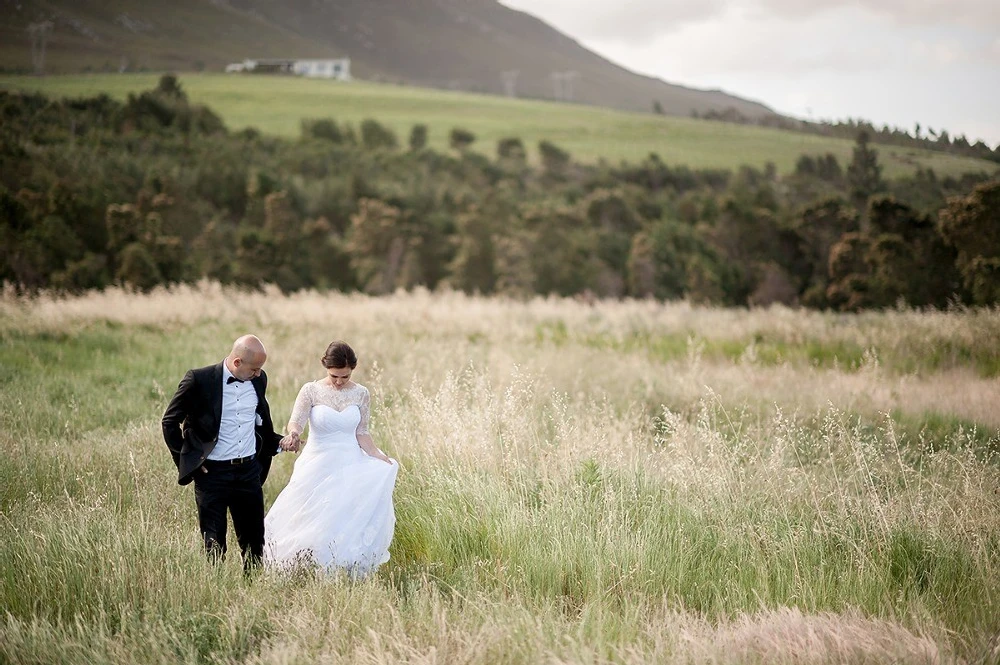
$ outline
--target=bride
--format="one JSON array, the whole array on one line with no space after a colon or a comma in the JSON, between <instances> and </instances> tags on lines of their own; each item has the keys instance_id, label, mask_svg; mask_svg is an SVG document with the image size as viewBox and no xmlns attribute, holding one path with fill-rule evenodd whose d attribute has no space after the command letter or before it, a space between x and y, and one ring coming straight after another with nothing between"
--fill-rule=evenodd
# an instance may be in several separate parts
<instances>
[{"instance_id":1,"label":"bride","mask_svg":"<svg viewBox=\"0 0 1000 665\"><path fill-rule=\"evenodd\" d=\"M287 429L293 450L298 450L299 438L308 420L310 435L302 453L296 461L288 485L281 491L265 518L265 565L280 568L311 562L327 570L344 569L354 578L364 577L389 559L388 547L392 539L395 522L392 494L399 465L376 447L369 433L370 394L367 388L350 380L358 359L348 343L335 340L327 349L321 362L328 372L326 378L304 384L296 399Z\"/></svg>"}]
</instances>

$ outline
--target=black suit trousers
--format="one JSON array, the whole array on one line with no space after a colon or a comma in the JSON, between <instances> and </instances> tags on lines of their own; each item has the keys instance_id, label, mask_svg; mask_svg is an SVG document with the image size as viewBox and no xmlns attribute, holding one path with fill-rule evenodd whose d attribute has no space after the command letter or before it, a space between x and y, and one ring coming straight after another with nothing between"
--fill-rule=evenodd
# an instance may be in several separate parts
<instances>
[{"instance_id":1,"label":"black suit trousers","mask_svg":"<svg viewBox=\"0 0 1000 665\"><path fill-rule=\"evenodd\" d=\"M194 473L195 497L198 511L199 525L209 557L223 557L227 549L227 511L231 514L235 532L241 551L245 568L250 569L260 563L263 554L264 538L264 503L260 477L261 469L256 458L249 462L238 465L208 461L203 465L207 472L199 470Z\"/></svg>"}]
</instances>

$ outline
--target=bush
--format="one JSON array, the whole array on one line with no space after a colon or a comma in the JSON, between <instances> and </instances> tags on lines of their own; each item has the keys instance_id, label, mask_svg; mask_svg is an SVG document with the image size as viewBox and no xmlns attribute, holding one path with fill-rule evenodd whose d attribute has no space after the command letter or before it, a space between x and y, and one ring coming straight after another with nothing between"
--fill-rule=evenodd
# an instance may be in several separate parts
<instances>
[{"instance_id":1,"label":"bush","mask_svg":"<svg viewBox=\"0 0 1000 665\"><path fill-rule=\"evenodd\" d=\"M526 157L526 151L523 143L520 138L514 137L509 137L498 140L497 149L498 158L523 161Z\"/></svg>"},{"instance_id":2,"label":"bush","mask_svg":"<svg viewBox=\"0 0 1000 665\"><path fill-rule=\"evenodd\" d=\"M147 292L162 281L160 271L147 249L141 243L131 243L125 247L120 256L119 267L116 273L116 279L123 283Z\"/></svg>"},{"instance_id":3,"label":"bush","mask_svg":"<svg viewBox=\"0 0 1000 665\"><path fill-rule=\"evenodd\" d=\"M416 151L424 149L426 147L428 138L428 127L424 124L417 124L412 127L409 139L409 146L411 150Z\"/></svg>"},{"instance_id":4,"label":"bush","mask_svg":"<svg viewBox=\"0 0 1000 665\"><path fill-rule=\"evenodd\" d=\"M538 145L544 169L551 174L559 174L565 171L570 161L570 154L547 140L541 140Z\"/></svg>"},{"instance_id":5,"label":"bush","mask_svg":"<svg viewBox=\"0 0 1000 665\"><path fill-rule=\"evenodd\" d=\"M476 139L475 135L470 131L460 128L453 128L450 133L449 142L451 148L461 151L466 150Z\"/></svg>"},{"instance_id":6,"label":"bush","mask_svg":"<svg viewBox=\"0 0 1000 665\"><path fill-rule=\"evenodd\" d=\"M328 141L337 144L343 143L347 136L333 119L303 119L301 122L301 131L303 139L316 139Z\"/></svg>"},{"instance_id":7,"label":"bush","mask_svg":"<svg viewBox=\"0 0 1000 665\"><path fill-rule=\"evenodd\" d=\"M398 141L395 134L392 130L373 119L366 119L361 124L361 128L362 142L365 148L371 150L383 148L384 149L395 149L398 145Z\"/></svg>"}]
</instances>

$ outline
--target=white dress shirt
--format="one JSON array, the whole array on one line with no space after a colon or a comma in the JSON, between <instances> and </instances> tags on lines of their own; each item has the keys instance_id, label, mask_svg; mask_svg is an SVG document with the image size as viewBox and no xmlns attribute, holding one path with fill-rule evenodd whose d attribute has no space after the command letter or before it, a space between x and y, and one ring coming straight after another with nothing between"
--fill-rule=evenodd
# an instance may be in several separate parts
<instances>
[{"instance_id":1,"label":"white dress shirt","mask_svg":"<svg viewBox=\"0 0 1000 665\"><path fill-rule=\"evenodd\" d=\"M233 376L224 362L222 376L222 388L223 394L220 427L217 445L206 458L215 461L246 457L254 454L256 449L255 430L257 415L256 410L258 402L256 392L250 380L228 382L229 377Z\"/></svg>"}]
</instances>

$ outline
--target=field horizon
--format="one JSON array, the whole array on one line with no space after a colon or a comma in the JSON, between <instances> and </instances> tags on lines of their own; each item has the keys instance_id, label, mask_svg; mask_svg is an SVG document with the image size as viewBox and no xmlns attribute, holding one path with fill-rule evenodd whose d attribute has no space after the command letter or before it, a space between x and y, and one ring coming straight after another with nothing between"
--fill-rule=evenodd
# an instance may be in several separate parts
<instances>
[{"instance_id":1,"label":"field horizon","mask_svg":"<svg viewBox=\"0 0 1000 665\"><path fill-rule=\"evenodd\" d=\"M330 118L356 127L370 117L391 128L404 145L414 124L427 124L430 148L449 151L449 133L456 127L471 131L477 138L470 149L494 157L498 140L518 136L528 148L529 160L538 161L537 142L548 139L583 163L639 161L656 152L670 166L687 166L694 169L735 169L744 165L761 168L771 161L782 174L793 172L799 156L832 153L843 166L850 162L854 144L851 140L716 121L622 111L582 105L359 81L341 83L292 77L187 73L179 74L180 84L194 103L207 105L220 114L230 131L252 127L271 135L292 138L299 137L303 119ZM63 75L42 77L0 75L0 89L39 92L57 97L79 97L105 93L116 99L156 87L160 73ZM913 173L918 168L931 168L940 176L957 176L967 172L995 174L1000 169L992 162L918 149L877 145L880 162L888 178Z\"/></svg>"},{"instance_id":2,"label":"field horizon","mask_svg":"<svg viewBox=\"0 0 1000 665\"><path fill-rule=\"evenodd\" d=\"M242 291L207 282L137 294L114 288L72 297L4 293L0 303L0 440L0 662L19 663L648 663L986 663L1000 659L1000 478L996 472L1000 442L1000 312L992 309L834 314L777 307L746 310L633 300L588 302L552 297L523 301L419 290L378 297L344 293ZM180 486L160 434L159 417L185 369L220 362L236 335L256 332L268 348L269 403L280 429L301 383L323 376L318 359L329 340L346 338L359 353L356 379L372 391L372 432L377 443L400 462L392 559L367 581L351 582L340 576L263 574L246 582L236 556L213 568L200 552L192 490ZM264 491L268 506L288 480L295 457L278 456Z\"/></svg>"}]
</instances>

